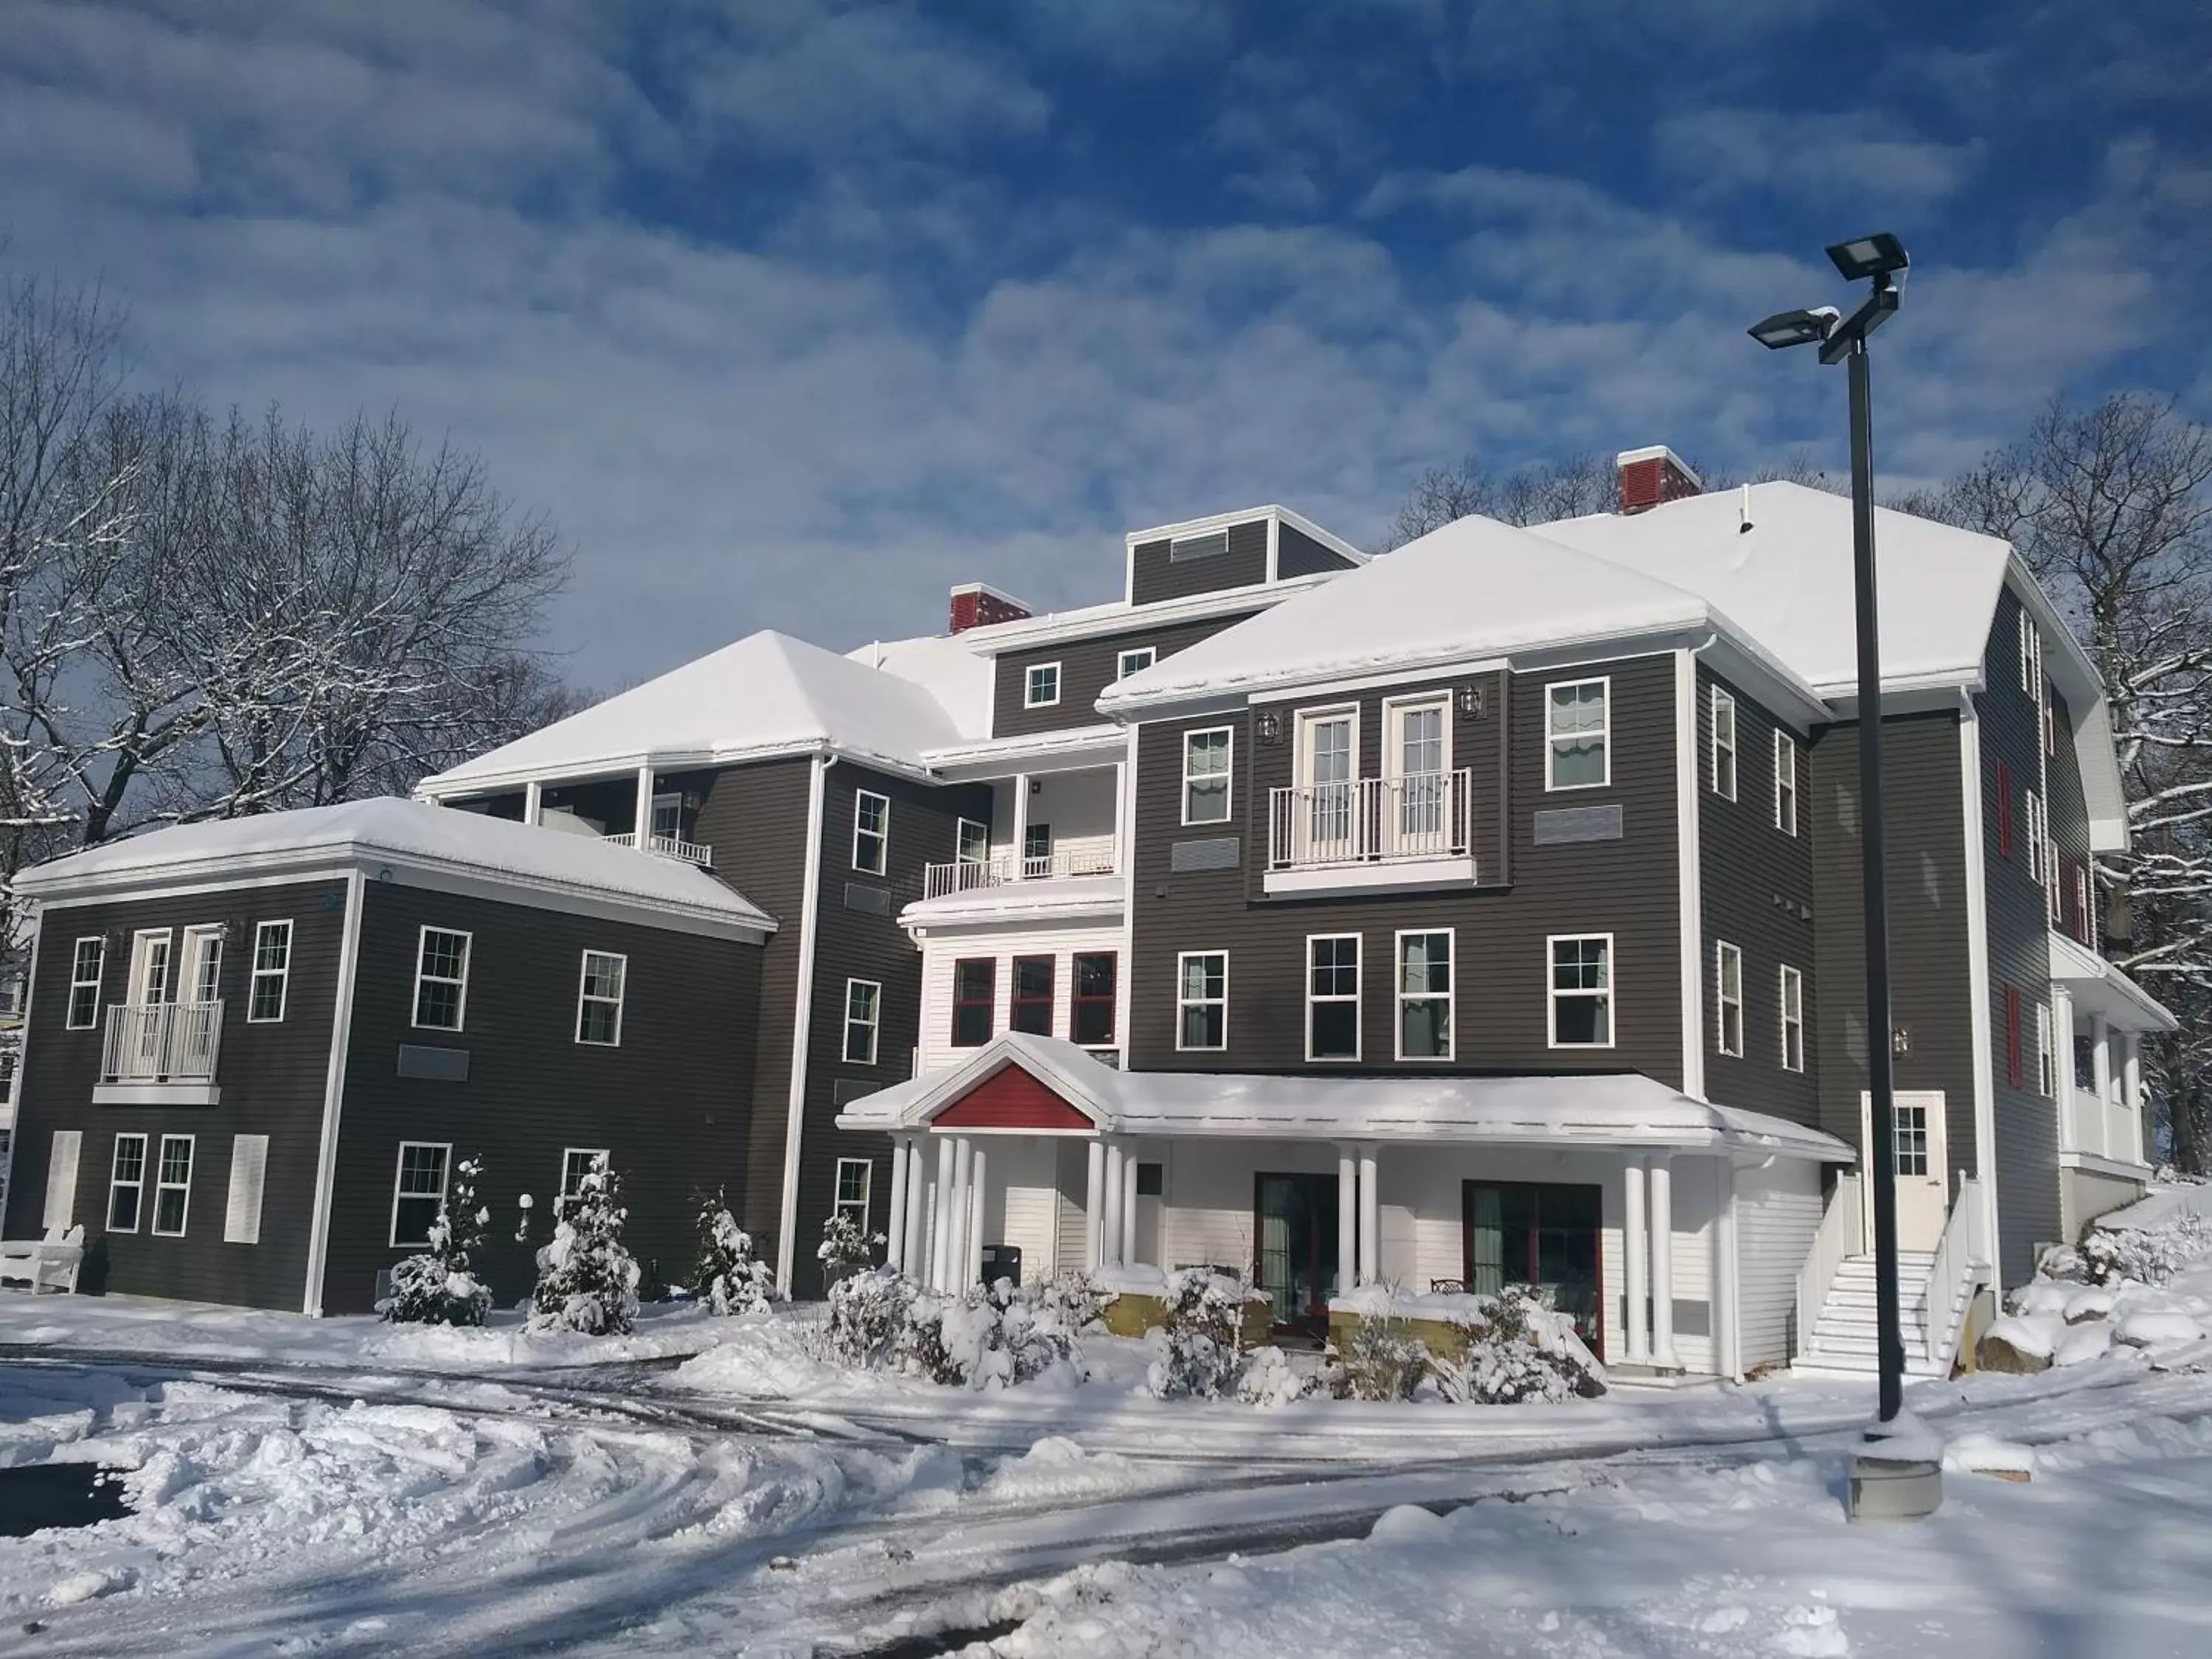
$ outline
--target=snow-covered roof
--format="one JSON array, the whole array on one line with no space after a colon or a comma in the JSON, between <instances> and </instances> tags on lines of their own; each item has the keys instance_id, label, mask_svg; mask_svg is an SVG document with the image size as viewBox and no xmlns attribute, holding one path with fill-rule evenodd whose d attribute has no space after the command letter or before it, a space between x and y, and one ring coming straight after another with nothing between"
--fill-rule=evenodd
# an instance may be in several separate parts
<instances>
[{"instance_id":1,"label":"snow-covered roof","mask_svg":"<svg viewBox=\"0 0 2212 1659\"><path fill-rule=\"evenodd\" d=\"M854 1102L836 1119L840 1128L880 1130L922 1127L983 1079L1009 1063L1025 1069L1110 1133L1328 1139L1348 1137L1452 1143L1718 1147L1838 1163L1855 1162L1854 1151L1836 1137L1768 1115L1701 1102L1640 1074L1414 1078L1123 1072L1064 1041L1007 1031L959 1066L930 1073Z\"/></svg>"},{"instance_id":2,"label":"snow-covered roof","mask_svg":"<svg viewBox=\"0 0 2212 1659\"><path fill-rule=\"evenodd\" d=\"M759 934L775 931L777 922L734 889L689 864L584 836L418 801L384 797L334 805L175 826L89 848L27 870L15 880L18 890L48 904L184 884L216 885L274 874L368 865L474 878L506 890L515 902L557 901L562 908L593 902Z\"/></svg>"},{"instance_id":3,"label":"snow-covered roof","mask_svg":"<svg viewBox=\"0 0 2212 1659\"><path fill-rule=\"evenodd\" d=\"M1155 664L1105 690L1097 706L1113 714L1152 705L1397 669L1478 659L1518 649L1595 642L1714 623L1711 606L1693 592L1478 515L1460 520Z\"/></svg>"},{"instance_id":4,"label":"snow-covered roof","mask_svg":"<svg viewBox=\"0 0 2212 1659\"><path fill-rule=\"evenodd\" d=\"M977 655L959 635L938 635L870 643L846 653L850 659L918 685L931 694L953 720L961 738L975 741L986 738L989 730L994 667L988 657Z\"/></svg>"},{"instance_id":5,"label":"snow-covered roof","mask_svg":"<svg viewBox=\"0 0 2212 1659\"><path fill-rule=\"evenodd\" d=\"M538 778L611 775L649 763L665 769L827 750L893 770L920 773L921 752L978 734L943 698L962 699L964 681L946 657L923 649L921 641L898 642L900 662L927 680L884 670L776 632L763 630L423 781L418 790L431 796L476 793Z\"/></svg>"},{"instance_id":6,"label":"snow-covered roof","mask_svg":"<svg viewBox=\"0 0 2212 1659\"><path fill-rule=\"evenodd\" d=\"M2172 1012L2118 968L2089 948L2052 929L2047 933L2049 975L2052 980L2066 986L2076 1006L2103 1016L2128 1030L2148 1030L2169 1032L2179 1029L2179 1021Z\"/></svg>"}]
</instances>

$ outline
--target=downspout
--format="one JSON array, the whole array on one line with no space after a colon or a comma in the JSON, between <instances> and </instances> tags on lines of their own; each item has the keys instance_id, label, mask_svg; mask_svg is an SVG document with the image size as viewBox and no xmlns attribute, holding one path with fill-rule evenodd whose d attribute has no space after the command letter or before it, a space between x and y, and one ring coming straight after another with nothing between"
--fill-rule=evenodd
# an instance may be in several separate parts
<instances>
[{"instance_id":1,"label":"downspout","mask_svg":"<svg viewBox=\"0 0 2212 1659\"><path fill-rule=\"evenodd\" d=\"M811 1020L820 898L822 847L824 830L826 773L838 757L832 754L817 756L811 770L807 839L787 1103L787 1133L781 1184L776 1270L777 1285L787 1297L791 1289L798 1215L798 1191Z\"/></svg>"},{"instance_id":2,"label":"downspout","mask_svg":"<svg viewBox=\"0 0 2212 1659\"><path fill-rule=\"evenodd\" d=\"M1705 1099L1703 990L1704 932L1699 822L1700 775L1698 747L1697 658L1717 641L1717 629L1699 645L1676 650L1676 756L1679 933L1680 946L1682 1091L1694 1099Z\"/></svg>"},{"instance_id":3,"label":"downspout","mask_svg":"<svg viewBox=\"0 0 2212 1659\"><path fill-rule=\"evenodd\" d=\"M1966 911L1969 964L1971 1046L1973 1085L1972 1109L1976 1149L1975 1165L1982 1195L1983 1224L1993 1286L2001 1300L2003 1291L1997 1185L1996 1142L1986 852L1978 714L1971 692L1962 692L1960 720ZM2054 1066L2066 1069L2072 1065L2071 1037L2054 1032ZM2039 752L2044 745L2039 726L2035 738ZM2039 908L2039 920L2047 919Z\"/></svg>"},{"instance_id":4,"label":"downspout","mask_svg":"<svg viewBox=\"0 0 2212 1659\"><path fill-rule=\"evenodd\" d=\"M325 1091L302 1307L310 1316L321 1315L339 1132L356 981L365 888L363 872L358 865L348 873L344 916L326 1074Z\"/></svg>"}]
</instances>

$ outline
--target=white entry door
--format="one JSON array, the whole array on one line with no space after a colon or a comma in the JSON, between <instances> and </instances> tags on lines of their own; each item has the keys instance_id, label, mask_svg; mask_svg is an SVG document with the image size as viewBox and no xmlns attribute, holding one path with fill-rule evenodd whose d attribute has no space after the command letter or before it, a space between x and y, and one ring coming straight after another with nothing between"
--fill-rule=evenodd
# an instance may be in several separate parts
<instances>
[{"instance_id":1,"label":"white entry door","mask_svg":"<svg viewBox=\"0 0 2212 1659\"><path fill-rule=\"evenodd\" d=\"M1421 702L1395 702L1385 704L1389 732L1387 762L1390 802L1385 815L1386 854L1400 856L1437 855L1451 852L1453 840L1447 788L1449 769L1449 701L1442 697Z\"/></svg>"},{"instance_id":2,"label":"white entry door","mask_svg":"<svg viewBox=\"0 0 2212 1659\"><path fill-rule=\"evenodd\" d=\"M1899 1091L1893 1093L1894 1132L1893 1145L1899 1250L1934 1252L1940 1244L1948 1211L1948 1148L1944 1093L1940 1091ZM1872 1127L1870 1095L1862 1091L1862 1145L1869 1152L1863 1166L1871 1170ZM1871 1210L1869 1206L1865 1237L1872 1238ZM1870 1181L1866 1188L1870 1207L1872 1188Z\"/></svg>"},{"instance_id":3,"label":"white entry door","mask_svg":"<svg viewBox=\"0 0 2212 1659\"><path fill-rule=\"evenodd\" d=\"M1300 722L1298 762L1305 792L1297 854L1300 862L1322 863L1347 861L1357 856L1357 753L1356 711L1304 714Z\"/></svg>"}]
</instances>

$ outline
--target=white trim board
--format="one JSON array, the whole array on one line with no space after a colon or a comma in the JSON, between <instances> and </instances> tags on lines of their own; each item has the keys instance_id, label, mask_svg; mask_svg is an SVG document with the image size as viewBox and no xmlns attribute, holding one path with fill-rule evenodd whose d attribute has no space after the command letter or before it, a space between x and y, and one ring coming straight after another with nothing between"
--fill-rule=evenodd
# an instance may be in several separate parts
<instances>
[{"instance_id":1,"label":"white trim board","mask_svg":"<svg viewBox=\"0 0 2212 1659\"><path fill-rule=\"evenodd\" d=\"M787 1102L787 1115L780 1205L776 1277L779 1288L789 1295L796 1242L799 1183L822 881L822 851L826 826L826 775L835 757L817 757L811 770L807 839L792 1038L793 1047Z\"/></svg>"},{"instance_id":2,"label":"white trim board","mask_svg":"<svg viewBox=\"0 0 2212 1659\"><path fill-rule=\"evenodd\" d=\"M362 873L357 869L349 873L343 927L311 1224L302 1311L310 1316L321 1315L341 1114L357 975L357 965L364 902Z\"/></svg>"}]
</instances>

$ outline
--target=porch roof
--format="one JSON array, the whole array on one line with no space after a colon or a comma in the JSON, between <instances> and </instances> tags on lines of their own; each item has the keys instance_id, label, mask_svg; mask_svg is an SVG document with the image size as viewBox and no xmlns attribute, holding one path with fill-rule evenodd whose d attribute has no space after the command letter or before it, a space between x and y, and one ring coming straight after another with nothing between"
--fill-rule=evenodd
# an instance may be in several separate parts
<instances>
[{"instance_id":1,"label":"porch roof","mask_svg":"<svg viewBox=\"0 0 2212 1659\"><path fill-rule=\"evenodd\" d=\"M1640 1074L1571 1074L1477 1077L1298 1076L1120 1071L1068 1042L1011 1031L1000 1035L961 1065L921 1076L852 1103L836 1120L842 1129L887 1131L931 1129L937 1117L1007 1065L1020 1066L1093 1121L1099 1133L1139 1135L1720 1149L1839 1163L1856 1162L1854 1150L1833 1136L1773 1115L1702 1102Z\"/></svg>"}]
</instances>

